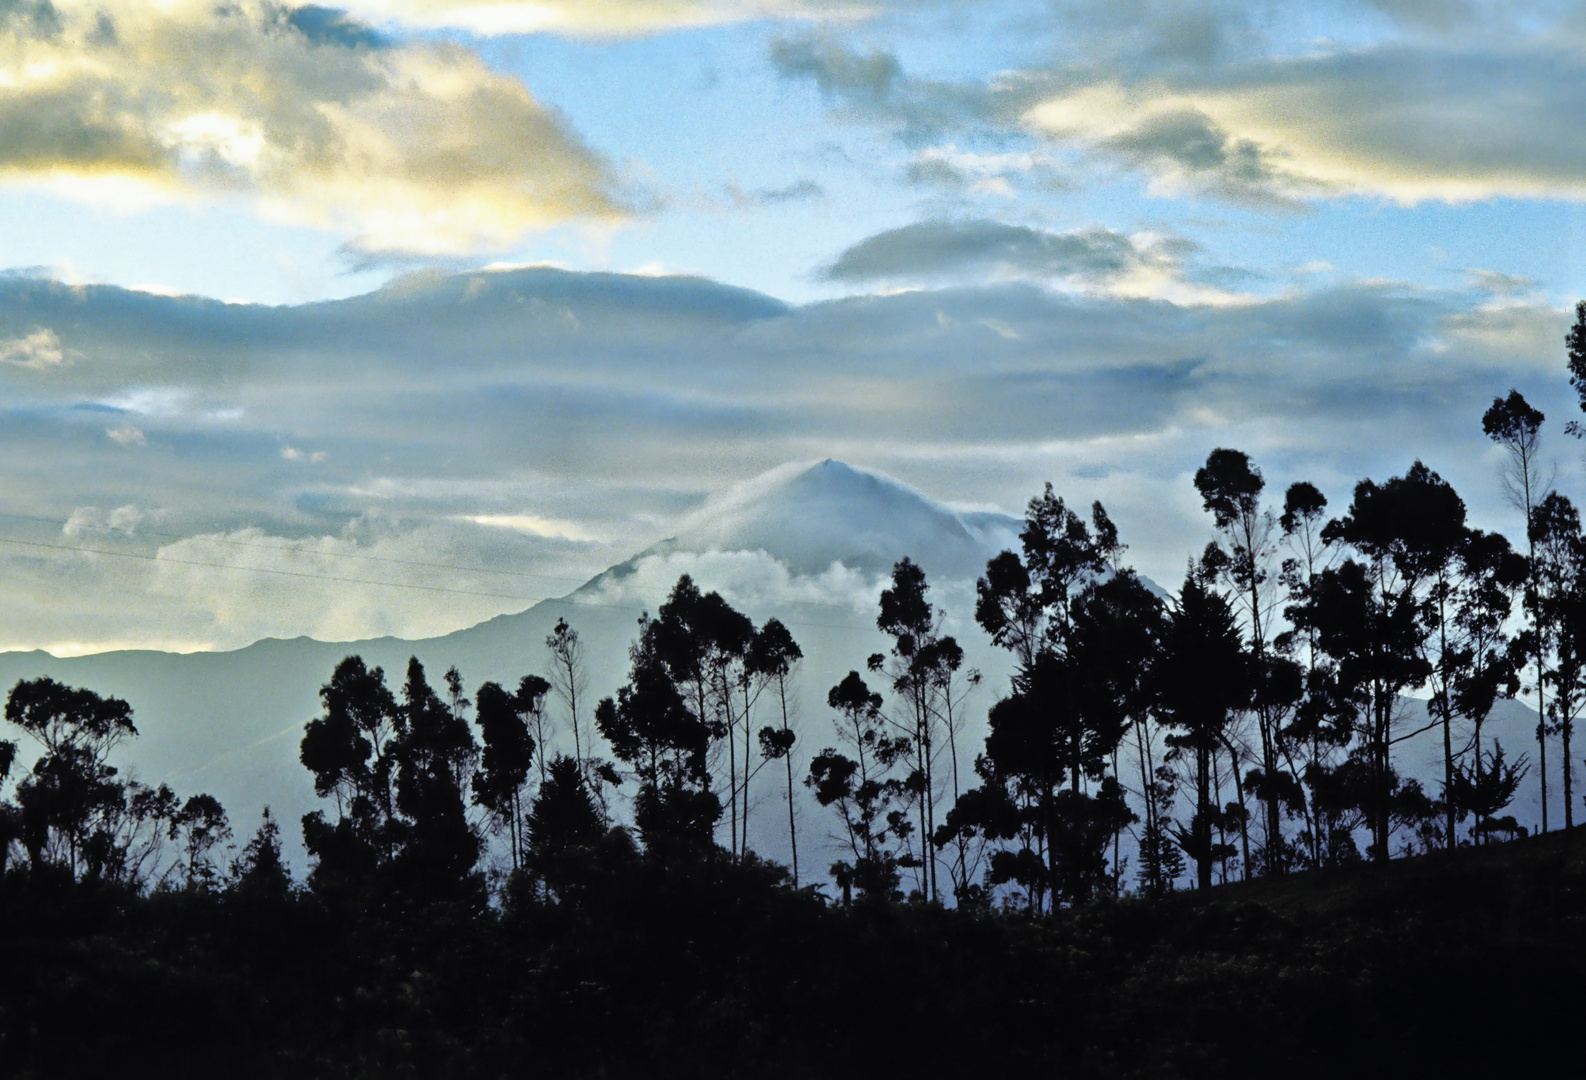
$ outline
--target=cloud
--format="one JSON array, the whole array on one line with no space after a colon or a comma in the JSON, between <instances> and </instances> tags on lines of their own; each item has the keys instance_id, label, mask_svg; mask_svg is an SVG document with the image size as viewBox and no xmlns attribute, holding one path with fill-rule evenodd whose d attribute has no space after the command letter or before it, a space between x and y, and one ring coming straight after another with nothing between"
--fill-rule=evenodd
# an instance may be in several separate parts
<instances>
[{"instance_id":1,"label":"cloud","mask_svg":"<svg viewBox=\"0 0 1586 1080\"><path fill-rule=\"evenodd\" d=\"M440 633L557 594L671 535L709 493L788 461L830 457L886 472L937 498L1017 511L1050 478L1070 500L1104 499L1145 573L1172 583L1208 527L1188 479L1213 445L1235 445L1255 455L1273 484L1306 477L1342 499L1357 479L1401 473L1418 455L1457 485L1484 527L1511 527L1478 421L1493 396L1516 386L1550 417L1545 440L1578 408L1563 371L1563 337L1573 313L1530 289L1504 295L1469 287L1441 290L1325 277L1229 306L1117 295L1105 282L1143 241L1054 250L1032 229L948 285L795 306L698 278L579 274L547 269L418 275L366 296L299 307L250 307L19 277L0 278L0 326L69 326L82 359L45 378L0 364L0 452L7 462L7 510L58 522L37 536L7 518L4 536L57 545L74 509L134 504L160 516L129 534L79 534L69 543L243 568L159 565L137 558L3 547L0 572L20 599L0 610L0 642L241 643L254 634ZM985 270L997 260L1094 273L1098 287L1053 289ZM150 431L142 453L110 441L105 428ZM327 455L318 464L286 459L282 447Z\"/></svg>"},{"instance_id":2,"label":"cloud","mask_svg":"<svg viewBox=\"0 0 1586 1080\"><path fill-rule=\"evenodd\" d=\"M895 55L881 48L862 51L827 33L805 33L774 38L769 49L770 62L781 78L812 81L824 97L838 106L839 115L857 122L881 122L894 127L906 144L923 146L939 140L942 133L996 121L1010 110L1009 100L1025 97L1013 84L976 85L930 80L908 75Z\"/></svg>"},{"instance_id":3,"label":"cloud","mask_svg":"<svg viewBox=\"0 0 1586 1080\"><path fill-rule=\"evenodd\" d=\"M1175 288L1185 300L1195 291L1200 300L1225 301L1231 297L1210 289L1191 290L1183 281L1183 259L1197 250L1192 241L1144 233L1131 236L1100 227L1062 233L982 219L925 221L876 234L845 250L820 275L827 280L851 283L887 281L924 282L1027 278L1108 291L1118 295L1158 295ZM1016 338L1020 335L995 320L980 321L1004 337Z\"/></svg>"},{"instance_id":4,"label":"cloud","mask_svg":"<svg viewBox=\"0 0 1586 1080\"><path fill-rule=\"evenodd\" d=\"M127 206L222 197L245 198L269 218L341 231L358 250L445 254L505 247L527 231L578 219L613 220L625 213L612 169L516 79L494 73L469 49L444 42L395 44L332 11L247 0L222 6L198 0L107 8L87 0L58 0L47 19L13 16L0 25L0 180Z\"/></svg>"},{"instance_id":5,"label":"cloud","mask_svg":"<svg viewBox=\"0 0 1586 1080\"><path fill-rule=\"evenodd\" d=\"M1393 3L1382 26L1349 42L1320 42L1276 16L1256 18L1248 5L1097 5L1073 3L1058 6L1067 48L1054 63L955 82L914 76L886 49L859 49L818 33L782 38L771 45L770 60L781 76L811 82L847 121L888 127L906 146L932 147L963 137L1040 156L1047 171L1068 181L1097 166L1136 172L1162 197L1210 197L1237 204L1276 208L1347 197L1381 198L1408 205L1429 201L1456 203L1495 198L1586 200L1586 146L1561 136L1586 108L1586 17L1575 24L1541 13L1529 21L1489 5ZM918 181L963 185L966 179L994 192L1019 172L976 173L945 153L916 153L909 174Z\"/></svg>"},{"instance_id":6,"label":"cloud","mask_svg":"<svg viewBox=\"0 0 1586 1080\"><path fill-rule=\"evenodd\" d=\"M963 150L952 144L928 147L914 154L909 163L907 174L912 183L934 185L967 193L1014 197L1014 183L1033 179L1049 191L1068 188L1064 164L1052 155L1030 151L987 154Z\"/></svg>"},{"instance_id":7,"label":"cloud","mask_svg":"<svg viewBox=\"0 0 1586 1080\"><path fill-rule=\"evenodd\" d=\"M420 27L465 29L482 35L551 32L594 37L636 35L683 28L719 25L758 19L852 20L865 17L883 5L870 0L531 0L350 0L345 6L368 20Z\"/></svg>"},{"instance_id":8,"label":"cloud","mask_svg":"<svg viewBox=\"0 0 1586 1080\"><path fill-rule=\"evenodd\" d=\"M1586 149L1557 135L1586 105L1586 66L1581 57L1562 51L1478 52L1386 47L1370 50L1255 62L1196 77L1177 76L1138 81L1106 80L1060 92L1027 110L1023 119L1031 128L1147 173L1160 192L1204 192L1239 201L1297 200L1355 195L1381 196L1407 205L1429 200L1460 202L1496 197L1586 199Z\"/></svg>"},{"instance_id":9,"label":"cloud","mask_svg":"<svg viewBox=\"0 0 1586 1080\"><path fill-rule=\"evenodd\" d=\"M852 612L856 629L871 623L883 581L877 576L835 562L819 573L797 574L765 551L715 551L706 553L676 552L646 556L635 561L625 574L603 577L596 588L582 591L576 600L586 604L652 606L667 595L683 573L691 576L703 591L720 591L732 603L759 611L784 611L790 604L845 608Z\"/></svg>"},{"instance_id":10,"label":"cloud","mask_svg":"<svg viewBox=\"0 0 1586 1080\"><path fill-rule=\"evenodd\" d=\"M0 341L0 364L7 364L17 368L37 372L49 371L66 363L68 358L55 332L47 328L40 328L23 336Z\"/></svg>"},{"instance_id":11,"label":"cloud","mask_svg":"<svg viewBox=\"0 0 1586 1080\"><path fill-rule=\"evenodd\" d=\"M114 442L123 447L129 448L142 447L148 444L145 432L130 424L123 424L118 426L106 427L105 434Z\"/></svg>"},{"instance_id":12,"label":"cloud","mask_svg":"<svg viewBox=\"0 0 1586 1080\"><path fill-rule=\"evenodd\" d=\"M531 514L468 515L465 520L488 527L505 528L538 536L585 542L590 542L595 539L576 522L551 519Z\"/></svg>"}]
</instances>

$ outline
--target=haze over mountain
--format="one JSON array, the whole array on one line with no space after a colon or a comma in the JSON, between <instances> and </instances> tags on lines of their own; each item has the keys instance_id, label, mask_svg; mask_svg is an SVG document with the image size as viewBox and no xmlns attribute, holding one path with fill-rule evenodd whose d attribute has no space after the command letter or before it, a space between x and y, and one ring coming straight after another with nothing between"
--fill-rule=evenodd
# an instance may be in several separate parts
<instances>
[{"instance_id":1,"label":"haze over mountain","mask_svg":"<svg viewBox=\"0 0 1586 1080\"><path fill-rule=\"evenodd\" d=\"M681 523L677 533L602 573L571 594L443 636L414 641L388 637L342 642L265 639L237 651L181 654L136 649L65 658L38 651L0 653L0 685L44 675L126 699L134 708L140 735L123 749L120 762L148 783L169 782L181 793L211 792L226 806L238 830L248 828L263 806L270 805L295 841L296 819L316 804L309 775L296 760L303 724L320 711L317 692L341 658L355 653L385 668L390 684L399 685L409 656L418 656L435 686L450 665L460 669L470 695L486 679L513 686L522 675L547 669L544 638L564 616L581 634L587 649L589 697L581 712L586 725L596 699L613 693L627 673L627 652L641 611L655 611L682 572L723 595L760 623L774 614L790 626L806 657L798 685L805 754L831 737L824 702L826 689L884 645L874 626L875 600L893 563L907 554L926 569L949 631L959 636L973 664L999 673L1005 665L972 622L973 579L995 552L1017 544L1018 519L993 513L962 514L886 476L830 460L785 465L721 494ZM768 822L760 849L775 856L786 841ZM571 750L571 733L563 729L560 749ZM983 688L979 712L993 699Z\"/></svg>"}]
</instances>

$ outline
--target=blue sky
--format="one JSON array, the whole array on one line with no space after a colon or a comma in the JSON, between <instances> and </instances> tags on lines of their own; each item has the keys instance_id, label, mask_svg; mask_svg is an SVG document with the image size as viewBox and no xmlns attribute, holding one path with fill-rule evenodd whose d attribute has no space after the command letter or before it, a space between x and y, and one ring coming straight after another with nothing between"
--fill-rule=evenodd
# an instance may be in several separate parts
<instances>
[{"instance_id":1,"label":"blue sky","mask_svg":"<svg viewBox=\"0 0 1586 1080\"><path fill-rule=\"evenodd\" d=\"M1503 524L1492 453L1478 432L1481 403L1517 385L1546 409L1562 484L1577 476L1578 449L1558 432L1577 406L1563 378L1561 336L1586 285L1586 144L1569 136L1586 108L1586 17L1575 4L1431 0L1343 0L1314 4L1060 0L352 0L347 11L282 2L0 0L0 290L0 447L14 465L4 510L59 540L95 530L146 556L199 536L253 538L312 568L317 551L536 569L544 595L651 542L709 493L790 460L837 456L892 473L953 504L1017 511L1044 479L1116 506L1144 569L1170 580L1206 531L1185 479L1214 444L1250 448L1276 484L1306 475L1343 500L1358 477L1400 471L1418 454L1456 480L1480 521ZM148 570L0 556L23 600L0 615L0 647L219 646L267 633L436 633L522 604L484 597L449 607L418 596L346 591L328 618L311 597L274 597L264 620L258 593L162 567L158 614L112 615L105 598L149 595ZM626 276L689 275L628 311ZM371 310L398 323L427 311L434 330L394 337L361 320ZM468 306L498 296L577 331L565 338L506 305ZM577 282L513 270L540 266L620 275ZM276 324L250 306L206 307L201 298L290 307Z\"/></svg>"}]
</instances>

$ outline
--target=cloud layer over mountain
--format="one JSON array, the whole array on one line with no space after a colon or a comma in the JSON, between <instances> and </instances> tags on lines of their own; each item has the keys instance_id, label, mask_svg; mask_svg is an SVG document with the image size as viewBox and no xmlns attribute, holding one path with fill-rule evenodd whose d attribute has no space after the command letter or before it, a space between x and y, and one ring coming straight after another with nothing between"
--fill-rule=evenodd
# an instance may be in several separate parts
<instances>
[{"instance_id":1,"label":"cloud layer over mountain","mask_svg":"<svg viewBox=\"0 0 1586 1080\"><path fill-rule=\"evenodd\" d=\"M1055 292L1017 283L869 296L798 307L705 280L527 271L412 276L365 298L292 308L242 306L11 276L0 281L0 342L48 342L18 356L62 359L0 365L0 446L9 468L2 561L13 589L0 621L5 645L235 645L264 634L437 634L569 589L669 534L709 494L785 462L831 456L891 473L955 507L1018 512L1048 478L1072 501L1105 500L1142 570L1170 586L1210 530L1188 478L1214 445L1248 449L1276 486L1309 477L1341 504L1357 478L1398 474L1419 456L1454 481L1485 526L1511 527L1478 418L1492 397L1518 385L1560 425L1575 409L1561 368L1567 315L1506 280L1441 291L1359 281L1218 307Z\"/></svg>"}]
</instances>

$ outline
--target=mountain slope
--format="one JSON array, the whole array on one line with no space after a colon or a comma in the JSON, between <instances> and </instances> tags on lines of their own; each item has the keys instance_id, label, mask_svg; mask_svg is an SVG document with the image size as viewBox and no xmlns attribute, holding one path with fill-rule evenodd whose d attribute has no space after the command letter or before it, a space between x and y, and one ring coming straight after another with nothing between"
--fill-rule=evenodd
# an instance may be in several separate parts
<instances>
[{"instance_id":1,"label":"mountain slope","mask_svg":"<svg viewBox=\"0 0 1586 1080\"><path fill-rule=\"evenodd\" d=\"M805 654L799 687L807 745L830 739L823 707L826 689L884 645L874 626L874 603L881 579L904 554L916 558L931 575L934 599L951 612L950 624L977 663L995 671L998 660L969 621L973 580L990 556L1016 540L1018 520L991 513L965 517L887 477L831 461L782 467L725 493L683 521L676 535L597 576L574 593L437 638L418 640L383 638L345 642L267 639L232 652L187 654L133 650L62 659L40 652L0 653L0 686L43 675L130 701L141 736L127 745L120 762L147 782L169 781L180 793L210 791L226 806L239 833L251 829L262 806L269 804L294 838L296 818L316 805L309 776L296 759L303 724L319 712L318 690L342 658L355 653L386 669L388 682L399 685L409 656L418 656L436 686L447 667L457 666L470 693L485 679L513 686L523 674L547 671L544 638L563 617L583 636L590 682L581 720L588 725L593 704L621 684L639 614L657 609L680 572L691 572L705 589L716 588L758 622L775 615L789 625ZM762 850L775 856L784 841L767 813ZM559 748L571 751L571 734L563 731Z\"/></svg>"}]
</instances>

